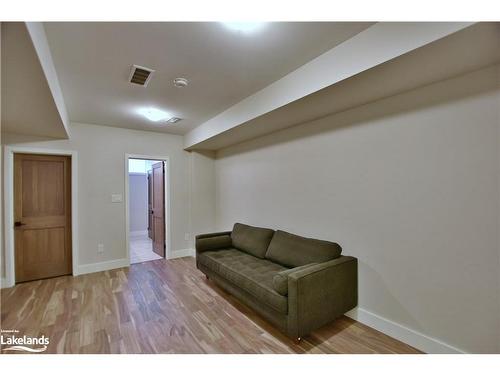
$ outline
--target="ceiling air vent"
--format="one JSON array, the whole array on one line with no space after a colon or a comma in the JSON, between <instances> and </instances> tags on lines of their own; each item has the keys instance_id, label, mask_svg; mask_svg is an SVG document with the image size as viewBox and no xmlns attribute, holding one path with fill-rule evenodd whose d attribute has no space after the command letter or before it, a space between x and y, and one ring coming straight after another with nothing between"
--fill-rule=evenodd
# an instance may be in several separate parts
<instances>
[{"instance_id":1,"label":"ceiling air vent","mask_svg":"<svg viewBox=\"0 0 500 375\"><path fill-rule=\"evenodd\" d=\"M132 83L146 87L148 84L154 71L152 69L136 65L133 65L132 68L129 80Z\"/></svg>"}]
</instances>

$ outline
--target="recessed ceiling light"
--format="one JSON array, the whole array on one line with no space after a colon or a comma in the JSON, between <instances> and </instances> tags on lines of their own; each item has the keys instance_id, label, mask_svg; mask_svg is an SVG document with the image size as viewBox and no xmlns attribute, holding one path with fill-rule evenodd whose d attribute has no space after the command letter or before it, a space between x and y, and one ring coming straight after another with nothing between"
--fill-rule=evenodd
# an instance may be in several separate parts
<instances>
[{"instance_id":1,"label":"recessed ceiling light","mask_svg":"<svg viewBox=\"0 0 500 375\"><path fill-rule=\"evenodd\" d=\"M166 120L172 117L171 114L168 113L164 111L154 108L149 107L151 108L141 108L137 110L138 111L136 112L145 117L151 121L157 122L159 121Z\"/></svg>"},{"instance_id":2,"label":"recessed ceiling light","mask_svg":"<svg viewBox=\"0 0 500 375\"><path fill-rule=\"evenodd\" d=\"M249 34L257 31L263 28L265 24L264 22L222 22L223 25L227 28L234 31L246 34Z\"/></svg>"},{"instance_id":3,"label":"recessed ceiling light","mask_svg":"<svg viewBox=\"0 0 500 375\"><path fill-rule=\"evenodd\" d=\"M187 86L189 82L186 78L179 77L181 78L178 78L174 79L174 86L178 87L179 88L183 88Z\"/></svg>"}]
</instances>

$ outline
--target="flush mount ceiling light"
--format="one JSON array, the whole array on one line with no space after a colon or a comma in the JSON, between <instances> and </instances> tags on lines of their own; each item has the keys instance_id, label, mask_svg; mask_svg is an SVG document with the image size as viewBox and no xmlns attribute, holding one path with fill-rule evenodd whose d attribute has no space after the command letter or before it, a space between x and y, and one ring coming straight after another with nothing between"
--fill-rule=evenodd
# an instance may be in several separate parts
<instances>
[{"instance_id":1,"label":"flush mount ceiling light","mask_svg":"<svg viewBox=\"0 0 500 375\"><path fill-rule=\"evenodd\" d=\"M151 121L156 122L170 119L172 116L168 113L164 111L154 108L149 107L151 108L141 108L137 110L137 113L145 117Z\"/></svg>"},{"instance_id":2,"label":"flush mount ceiling light","mask_svg":"<svg viewBox=\"0 0 500 375\"><path fill-rule=\"evenodd\" d=\"M186 78L179 77L179 78L174 79L174 86L179 88L183 88L187 86L189 82Z\"/></svg>"},{"instance_id":3,"label":"flush mount ceiling light","mask_svg":"<svg viewBox=\"0 0 500 375\"><path fill-rule=\"evenodd\" d=\"M179 122L183 120L182 119L177 117L172 117L166 121L169 123L170 123L174 124Z\"/></svg>"},{"instance_id":4,"label":"flush mount ceiling light","mask_svg":"<svg viewBox=\"0 0 500 375\"><path fill-rule=\"evenodd\" d=\"M222 22L223 25L227 28L233 31L245 34L248 34L253 33L263 28L265 24L264 22Z\"/></svg>"}]
</instances>

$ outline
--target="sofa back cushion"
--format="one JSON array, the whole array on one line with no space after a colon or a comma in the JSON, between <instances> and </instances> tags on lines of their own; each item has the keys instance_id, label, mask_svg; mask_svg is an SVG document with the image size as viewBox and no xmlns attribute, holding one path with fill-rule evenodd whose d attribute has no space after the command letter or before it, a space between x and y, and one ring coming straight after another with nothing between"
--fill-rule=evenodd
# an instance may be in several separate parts
<instances>
[{"instance_id":1,"label":"sofa back cushion","mask_svg":"<svg viewBox=\"0 0 500 375\"><path fill-rule=\"evenodd\" d=\"M232 243L233 247L248 253L254 256L264 259L270 242L274 234L274 230L265 228L255 227L239 223L236 223L231 234Z\"/></svg>"},{"instance_id":2,"label":"sofa back cushion","mask_svg":"<svg viewBox=\"0 0 500 375\"><path fill-rule=\"evenodd\" d=\"M210 237L196 238L195 245L197 253L198 252L228 248L232 247L232 242L231 237L227 234L218 235Z\"/></svg>"},{"instance_id":3,"label":"sofa back cushion","mask_svg":"<svg viewBox=\"0 0 500 375\"><path fill-rule=\"evenodd\" d=\"M337 243L298 236L293 234L278 230L273 237L265 257L270 260L288 267L297 267L312 263L322 263L339 257L341 253L342 249Z\"/></svg>"}]
</instances>

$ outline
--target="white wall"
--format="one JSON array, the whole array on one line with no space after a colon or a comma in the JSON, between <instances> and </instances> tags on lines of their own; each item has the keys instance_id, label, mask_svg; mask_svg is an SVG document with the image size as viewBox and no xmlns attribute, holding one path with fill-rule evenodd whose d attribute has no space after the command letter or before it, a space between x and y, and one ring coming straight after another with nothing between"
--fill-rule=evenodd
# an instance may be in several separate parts
<instances>
[{"instance_id":1,"label":"white wall","mask_svg":"<svg viewBox=\"0 0 500 375\"><path fill-rule=\"evenodd\" d=\"M211 152L191 152L191 194L192 200L190 203L192 215L191 232L193 236L197 234L214 232L215 228L215 167L215 153ZM191 241L194 240L192 236Z\"/></svg>"},{"instance_id":2,"label":"white wall","mask_svg":"<svg viewBox=\"0 0 500 375\"><path fill-rule=\"evenodd\" d=\"M79 257L78 262L80 266L102 262L118 260L126 258L125 239L125 203L111 203L111 194L125 194L125 154L169 156L170 160L171 192L171 242L173 251L190 248L191 244L189 240L185 240L185 235L190 229L189 193L190 169L189 153L183 150L183 142L181 136L138 131L85 124L71 124L71 138L67 140L51 140L30 142L29 137L3 133L2 144L36 147L41 148L74 150L78 152L79 234ZM106 251L101 255L97 251L97 243L103 243Z\"/></svg>"},{"instance_id":3,"label":"white wall","mask_svg":"<svg viewBox=\"0 0 500 375\"><path fill-rule=\"evenodd\" d=\"M345 253L359 258L359 308L464 351L473 352L500 352L500 259L498 235L499 231L499 67L493 67L389 98L221 150L216 154L216 230L229 230L236 221L282 229L299 234L340 242Z\"/></svg>"},{"instance_id":4,"label":"white wall","mask_svg":"<svg viewBox=\"0 0 500 375\"><path fill-rule=\"evenodd\" d=\"M129 228L130 232L145 232L148 228L148 179L147 174L141 173L129 173Z\"/></svg>"}]
</instances>

